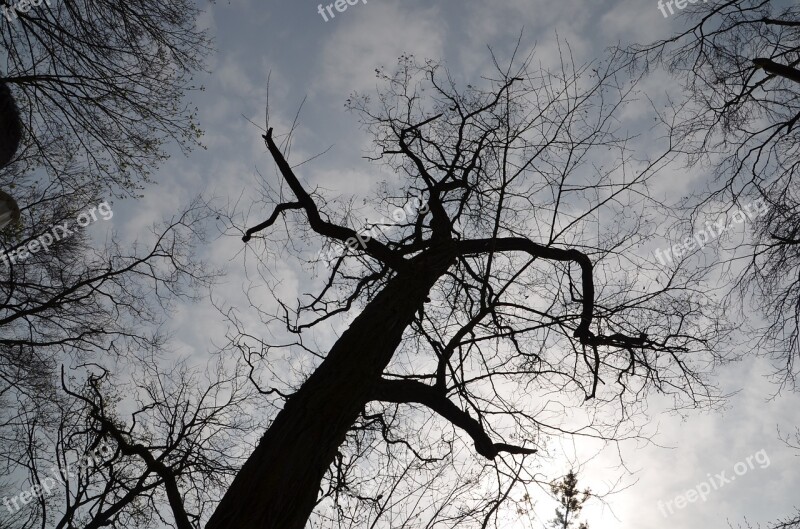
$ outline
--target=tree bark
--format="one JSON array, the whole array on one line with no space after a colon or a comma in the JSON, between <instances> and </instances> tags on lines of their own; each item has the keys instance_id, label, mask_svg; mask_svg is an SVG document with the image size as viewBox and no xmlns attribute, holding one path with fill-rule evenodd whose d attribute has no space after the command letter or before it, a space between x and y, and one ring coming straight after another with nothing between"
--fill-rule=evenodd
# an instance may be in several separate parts
<instances>
[{"instance_id":1,"label":"tree bark","mask_svg":"<svg viewBox=\"0 0 800 529\"><path fill-rule=\"evenodd\" d=\"M326 358L295 394L291 396L240 471L207 524L205 529L303 529L315 505L320 484L347 433L368 401L400 342L404 331L423 304L432 286L454 261L453 253L429 250L426 256L418 256L412 273L402 273L391 279L380 293L372 300L333 346Z\"/></svg>"}]
</instances>

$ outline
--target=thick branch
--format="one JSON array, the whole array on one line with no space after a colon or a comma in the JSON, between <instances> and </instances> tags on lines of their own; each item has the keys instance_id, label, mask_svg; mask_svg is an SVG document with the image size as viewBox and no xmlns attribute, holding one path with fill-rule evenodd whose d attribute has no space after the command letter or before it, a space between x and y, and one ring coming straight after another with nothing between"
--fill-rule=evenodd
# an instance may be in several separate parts
<instances>
[{"instance_id":1,"label":"thick branch","mask_svg":"<svg viewBox=\"0 0 800 529\"><path fill-rule=\"evenodd\" d=\"M125 438L122 432L109 420L94 409L91 415L100 422L104 431L109 433L115 440L121 453L128 456L137 455L143 460L150 471L156 473L163 480L167 495L168 501L172 510L178 529L194 529L184 508L183 499L172 471L160 461L156 460L150 452L144 445L129 443Z\"/></svg>"},{"instance_id":2,"label":"thick branch","mask_svg":"<svg viewBox=\"0 0 800 529\"><path fill-rule=\"evenodd\" d=\"M105 417L97 404L85 396L72 392L66 385L64 378L64 366L61 365L61 384L66 393L83 401L92 407L91 416L100 422L102 428L101 437L108 433L116 442L121 453L125 455L137 455L143 459L149 471L158 475L164 482L168 500L174 516L178 529L194 529L185 510L183 499L172 471L160 461L156 460L144 445L129 443L125 438L124 433L120 431L112 421ZM94 391L99 395L93 376L89 381Z\"/></svg>"},{"instance_id":3,"label":"thick branch","mask_svg":"<svg viewBox=\"0 0 800 529\"><path fill-rule=\"evenodd\" d=\"M508 238L495 238L459 241L457 245L459 256L483 253L489 251L518 251L525 252L534 257L550 260L565 262L574 262L580 266L582 278L582 311L580 324L573 334L586 344L593 336L589 328L592 320L594 307L593 265L588 256L575 249L564 249L537 244L525 238L516 237Z\"/></svg>"},{"instance_id":4,"label":"thick branch","mask_svg":"<svg viewBox=\"0 0 800 529\"><path fill-rule=\"evenodd\" d=\"M277 205L271 216L265 221L247 230L245 234L242 238L242 241L246 243L252 238L252 234L267 228L272 225L283 211L291 209L303 209L303 205L298 202L291 202L289 203L282 203Z\"/></svg>"},{"instance_id":5,"label":"thick branch","mask_svg":"<svg viewBox=\"0 0 800 529\"><path fill-rule=\"evenodd\" d=\"M771 25L790 27L800 27L800 21L784 20L775 19L763 17L760 21L766 24Z\"/></svg>"},{"instance_id":6,"label":"thick branch","mask_svg":"<svg viewBox=\"0 0 800 529\"><path fill-rule=\"evenodd\" d=\"M791 245L795 245L800 244L800 239L789 238L787 237L783 237L773 233L772 235L771 233L771 238L780 242L784 244Z\"/></svg>"},{"instance_id":7,"label":"thick branch","mask_svg":"<svg viewBox=\"0 0 800 529\"><path fill-rule=\"evenodd\" d=\"M373 393L373 400L406 404L413 403L421 404L431 409L454 425L460 428L472 437L477 452L488 459L493 459L501 452L513 454L530 454L537 453L536 449L526 448L492 441L479 422L457 406L440 391L433 387L413 380L390 380L382 379Z\"/></svg>"},{"instance_id":8,"label":"thick branch","mask_svg":"<svg viewBox=\"0 0 800 529\"><path fill-rule=\"evenodd\" d=\"M408 127L401 130L398 139L400 150L396 151L386 150L383 154L402 154L409 158L415 165L420 177L424 180L430 191L429 202L430 211L432 216L431 227L434 239L450 238L450 228L449 219L445 210L441 202L440 190L438 189L434 178L428 171L419 155L413 152L406 140L406 136L410 133L419 134L419 129L423 126L437 119L443 115L440 113L429 118L417 124Z\"/></svg>"},{"instance_id":9,"label":"thick branch","mask_svg":"<svg viewBox=\"0 0 800 529\"><path fill-rule=\"evenodd\" d=\"M778 75L798 83L800 83L800 70L776 62L766 58L756 58L751 61L759 68L763 69L771 74Z\"/></svg>"},{"instance_id":10,"label":"thick branch","mask_svg":"<svg viewBox=\"0 0 800 529\"><path fill-rule=\"evenodd\" d=\"M248 230L243 240L247 242L254 233L269 226L276 220L279 213L287 209L305 209L311 228L319 234L345 242L350 239L357 240L365 249L368 254L399 271L407 268L407 263L404 259L380 242L373 239L364 240L364 238L359 239L355 230L325 221L320 217L319 211L311 196L306 192L283 155L280 149L275 143L272 137L272 127L264 137L268 148L285 180L297 198L297 202L279 205L268 220Z\"/></svg>"}]
</instances>

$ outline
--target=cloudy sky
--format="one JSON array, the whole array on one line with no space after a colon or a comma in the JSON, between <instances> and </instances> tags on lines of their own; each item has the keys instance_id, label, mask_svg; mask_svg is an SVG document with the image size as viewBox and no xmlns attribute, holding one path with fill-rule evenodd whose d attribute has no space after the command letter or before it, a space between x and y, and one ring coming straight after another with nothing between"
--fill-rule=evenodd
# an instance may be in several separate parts
<instances>
[{"instance_id":1,"label":"cloudy sky","mask_svg":"<svg viewBox=\"0 0 800 529\"><path fill-rule=\"evenodd\" d=\"M508 56L523 29L522 48L536 50L536 62L546 66L556 60L557 38L569 43L577 63L599 59L609 45L648 41L671 34L681 23L678 17L664 18L654 0L611 0L590 2L575 0L435 0L370 0L353 5L326 22L318 12L318 3L301 0L270 2L235 0L210 5L200 21L214 34L217 51L209 60L210 75L200 76L206 91L191 96L199 108L207 149L173 157L157 174L158 186L149 188L140 203L116 203L113 226L129 238L143 233L150 219L176 212L198 192L235 206L241 227L262 221L269 213L252 206L253 191L278 180L260 134L265 122L268 75L271 124L277 130L287 131L302 100L306 98L291 151L294 163L331 149L324 155L304 165L301 174L309 185L323 187L338 195L369 199L382 177L381 168L361 158L370 139L343 106L352 90L370 92L376 88L375 67L393 67L401 53L442 60L461 80L476 81L491 66L487 45L500 57ZM798 497L797 453L778 440L778 429L790 433L796 425L798 394L775 395L776 388L765 379L770 367L761 361L750 359L720 369L718 383L724 392L733 394L724 410L712 412L690 411L680 416L659 413L664 403L650 403L652 443L632 442L610 447L565 439L554 445L542 468L554 475L580 460L580 482L601 493L621 480L618 493L588 504L583 512L593 528L650 529L667 525L695 529L768 521L792 513ZM225 329L221 316L208 302L180 308L171 323L176 333L175 352L204 363ZM231 231L212 239L202 253L215 264L226 267L228 274L213 296L220 303L247 308L244 293L256 276L244 274L255 258ZM291 299L307 271L298 270L297 262L275 259L269 273L281 280L280 291ZM736 478L683 508L658 509L691 488L702 487L721 472ZM677 167L664 173L663 197L675 199L703 176L689 174ZM658 100L670 84L667 78L657 75L643 82L641 89ZM543 498L537 506L543 519L551 518L554 505ZM750 456L753 466L737 476L733 468ZM520 523L508 527L529 527Z\"/></svg>"}]
</instances>

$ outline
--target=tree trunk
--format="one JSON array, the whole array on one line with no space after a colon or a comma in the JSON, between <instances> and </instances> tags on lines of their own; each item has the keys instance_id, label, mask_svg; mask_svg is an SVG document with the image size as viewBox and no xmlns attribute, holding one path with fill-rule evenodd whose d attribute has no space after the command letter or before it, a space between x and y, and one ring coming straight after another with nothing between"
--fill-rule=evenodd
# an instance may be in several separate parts
<instances>
[{"instance_id":1,"label":"tree trunk","mask_svg":"<svg viewBox=\"0 0 800 529\"><path fill-rule=\"evenodd\" d=\"M4 167L12 160L21 140L22 130L19 113L10 90L5 82L0 79L0 168Z\"/></svg>"},{"instance_id":2,"label":"tree trunk","mask_svg":"<svg viewBox=\"0 0 800 529\"><path fill-rule=\"evenodd\" d=\"M315 505L320 484L347 433L370 398L373 387L390 361L416 311L421 308L432 286L453 261L448 255L417 267L417 274L401 274L390 280L384 288L365 308L335 344L319 367L287 402L240 471L206 526L206 529L303 529Z\"/></svg>"}]
</instances>

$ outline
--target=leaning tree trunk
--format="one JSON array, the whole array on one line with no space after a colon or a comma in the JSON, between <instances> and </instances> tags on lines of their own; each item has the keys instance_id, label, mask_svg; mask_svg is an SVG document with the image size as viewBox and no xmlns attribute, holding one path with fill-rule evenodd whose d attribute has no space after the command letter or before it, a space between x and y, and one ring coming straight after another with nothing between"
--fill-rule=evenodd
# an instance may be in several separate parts
<instances>
[{"instance_id":1,"label":"leaning tree trunk","mask_svg":"<svg viewBox=\"0 0 800 529\"><path fill-rule=\"evenodd\" d=\"M401 274L390 280L381 292L372 300L333 346L326 358L295 394L291 396L238 474L206 526L206 529L303 529L315 505L320 484L347 433L370 398L373 388L391 359L416 311L422 307L431 288L452 263L452 256L445 251L437 256L430 254L419 259L413 268L415 272Z\"/></svg>"},{"instance_id":2,"label":"leaning tree trunk","mask_svg":"<svg viewBox=\"0 0 800 529\"><path fill-rule=\"evenodd\" d=\"M12 159L19 145L21 139L22 131L21 123L19 113L10 90L5 82L0 79L0 168L6 166Z\"/></svg>"}]
</instances>

